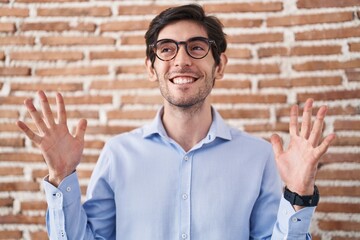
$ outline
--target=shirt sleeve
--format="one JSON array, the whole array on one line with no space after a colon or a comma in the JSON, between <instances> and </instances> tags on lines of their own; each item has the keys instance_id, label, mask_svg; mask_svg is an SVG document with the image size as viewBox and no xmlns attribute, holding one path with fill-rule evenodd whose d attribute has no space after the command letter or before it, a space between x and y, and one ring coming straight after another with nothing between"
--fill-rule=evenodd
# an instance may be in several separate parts
<instances>
[{"instance_id":1,"label":"shirt sleeve","mask_svg":"<svg viewBox=\"0 0 360 240\"><path fill-rule=\"evenodd\" d=\"M101 229L109 230L109 226L114 229L115 224L115 220L110 213L113 213L114 205L101 199L93 199L89 200L92 206L97 205L101 205L103 210L108 209L102 212L93 207L88 209L86 204L82 204L80 187L77 175L75 171L74 173L65 178L57 188L48 182L47 176L43 182L48 208L46 215L46 225L50 240L76 240L109 239L114 239L114 231L110 231L104 235ZM100 217L103 221L97 221ZM97 216L95 219L91 216Z\"/></svg>"},{"instance_id":2,"label":"shirt sleeve","mask_svg":"<svg viewBox=\"0 0 360 240\"><path fill-rule=\"evenodd\" d=\"M298 240L311 239L311 235L309 233L311 222L312 217L315 211L315 207L306 207L296 212L291 204L283 197L281 199L279 208L277 216L277 221L273 232L272 239L287 239Z\"/></svg>"}]
</instances>

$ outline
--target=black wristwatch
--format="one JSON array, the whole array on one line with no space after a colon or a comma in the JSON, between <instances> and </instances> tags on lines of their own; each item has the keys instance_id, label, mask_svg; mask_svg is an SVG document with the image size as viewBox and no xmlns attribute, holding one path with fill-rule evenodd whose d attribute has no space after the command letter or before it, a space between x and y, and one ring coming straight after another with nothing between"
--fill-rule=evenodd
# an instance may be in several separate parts
<instances>
[{"instance_id":1,"label":"black wristwatch","mask_svg":"<svg viewBox=\"0 0 360 240\"><path fill-rule=\"evenodd\" d=\"M293 205L308 207L310 207L317 206L319 201L320 196L319 193L317 186L315 184L314 188L314 192L313 195L304 195L302 196L296 193L291 191L285 186L284 193L284 198L288 201Z\"/></svg>"}]
</instances>

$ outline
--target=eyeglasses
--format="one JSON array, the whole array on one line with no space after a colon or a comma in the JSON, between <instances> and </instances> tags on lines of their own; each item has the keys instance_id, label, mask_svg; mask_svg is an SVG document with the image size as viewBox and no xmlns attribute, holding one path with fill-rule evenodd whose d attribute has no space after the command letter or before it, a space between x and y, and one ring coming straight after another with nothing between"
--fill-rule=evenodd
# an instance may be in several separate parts
<instances>
[{"instance_id":1,"label":"eyeglasses","mask_svg":"<svg viewBox=\"0 0 360 240\"><path fill-rule=\"evenodd\" d=\"M153 50L156 55L160 60L165 61L169 61L175 58L179 50L179 45L183 44L188 55L195 59L201 59L205 57L208 53L210 49L212 43L216 48L216 44L214 40L210 40L206 38L202 37L195 37L189 39L186 41L175 42L177 41L170 39L163 39L159 40L154 44L149 45Z\"/></svg>"}]
</instances>

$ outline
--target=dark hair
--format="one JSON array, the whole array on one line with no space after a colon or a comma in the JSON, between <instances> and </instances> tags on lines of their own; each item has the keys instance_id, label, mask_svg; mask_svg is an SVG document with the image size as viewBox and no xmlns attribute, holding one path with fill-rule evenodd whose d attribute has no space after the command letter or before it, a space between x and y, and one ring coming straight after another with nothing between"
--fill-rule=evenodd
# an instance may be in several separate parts
<instances>
[{"instance_id":1,"label":"dark hair","mask_svg":"<svg viewBox=\"0 0 360 240\"><path fill-rule=\"evenodd\" d=\"M166 9L154 18L151 22L147 31L145 35L146 43L146 55L151 61L153 65L156 57L152 49L149 45L153 44L157 41L159 33L164 27L170 23L181 20L191 20L196 22L203 26L208 34L208 38L215 41L216 46L212 45L211 48L214 58L216 65L220 64L220 57L221 53L225 52L227 45L225 37L225 33L223 31L223 26L219 19L213 16L206 16L204 10L200 5L194 4L188 4L190 5L185 5Z\"/></svg>"}]
</instances>

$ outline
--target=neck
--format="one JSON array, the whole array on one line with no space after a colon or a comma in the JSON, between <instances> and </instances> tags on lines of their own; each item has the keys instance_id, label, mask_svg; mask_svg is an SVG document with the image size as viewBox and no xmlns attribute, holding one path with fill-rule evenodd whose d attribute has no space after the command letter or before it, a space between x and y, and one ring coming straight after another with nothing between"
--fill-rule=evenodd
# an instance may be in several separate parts
<instances>
[{"instance_id":1,"label":"neck","mask_svg":"<svg viewBox=\"0 0 360 240\"><path fill-rule=\"evenodd\" d=\"M212 119L211 108L210 104L206 100L199 106L194 106L187 108L181 108L168 104L164 104L164 112L162 120L165 128L167 132L168 136L178 143L186 152L188 151L205 137L208 132L211 125Z\"/></svg>"}]
</instances>

